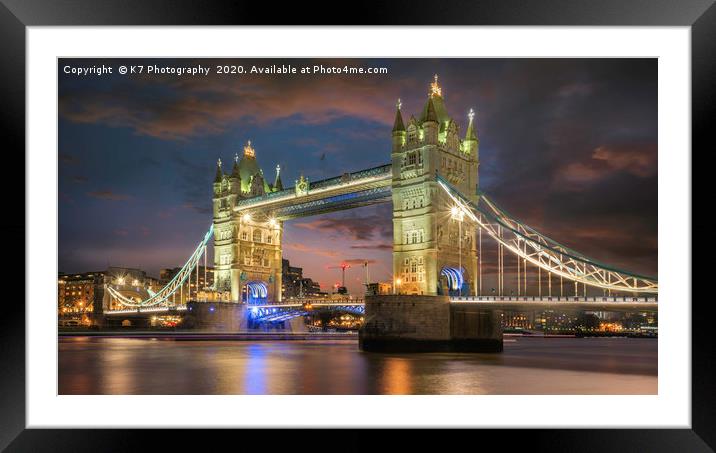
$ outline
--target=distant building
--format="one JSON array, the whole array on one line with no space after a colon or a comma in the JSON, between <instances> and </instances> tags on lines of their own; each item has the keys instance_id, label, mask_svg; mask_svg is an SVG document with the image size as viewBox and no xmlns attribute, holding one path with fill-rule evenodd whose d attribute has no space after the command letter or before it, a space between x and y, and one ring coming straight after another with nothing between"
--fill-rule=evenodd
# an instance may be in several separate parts
<instances>
[{"instance_id":1,"label":"distant building","mask_svg":"<svg viewBox=\"0 0 716 453\"><path fill-rule=\"evenodd\" d=\"M328 294L321 291L320 284L314 281L310 278L304 278L302 268L291 266L289 260L282 258L282 294L284 299L297 298L302 297L306 298L315 297L324 297Z\"/></svg>"},{"instance_id":2,"label":"distant building","mask_svg":"<svg viewBox=\"0 0 716 453\"><path fill-rule=\"evenodd\" d=\"M392 293L392 284L389 282L377 282L375 283L370 283L367 285L366 292L367 295L387 295Z\"/></svg>"},{"instance_id":3,"label":"distant building","mask_svg":"<svg viewBox=\"0 0 716 453\"><path fill-rule=\"evenodd\" d=\"M535 329L535 316L534 312L517 312L508 310L504 310L502 314L502 324L504 328L529 329Z\"/></svg>"},{"instance_id":4,"label":"distant building","mask_svg":"<svg viewBox=\"0 0 716 453\"><path fill-rule=\"evenodd\" d=\"M327 292L322 292L319 283L314 281L310 278L304 278L300 280L299 284L302 290L303 297L323 297L327 296Z\"/></svg>"},{"instance_id":5,"label":"distant building","mask_svg":"<svg viewBox=\"0 0 716 453\"><path fill-rule=\"evenodd\" d=\"M303 279L302 268L290 266L290 262L286 259L282 259L282 290L283 298L294 298L299 297L301 286L301 280Z\"/></svg>"},{"instance_id":6,"label":"distant building","mask_svg":"<svg viewBox=\"0 0 716 453\"><path fill-rule=\"evenodd\" d=\"M68 315L92 312L94 307L95 293L95 286L103 283L106 272L102 271L73 274L67 274L60 272L58 276L58 313L61 315Z\"/></svg>"},{"instance_id":7,"label":"distant building","mask_svg":"<svg viewBox=\"0 0 716 453\"><path fill-rule=\"evenodd\" d=\"M97 296L95 300L101 295L104 296L104 284L111 284L120 293L124 296L136 302L138 302L150 296L147 290L148 281L152 277L148 277L145 271L137 268L121 267L111 266L104 273L104 278L101 284L95 287L95 291ZM100 310L95 310L95 314L103 311L127 308L114 298L102 298L104 304Z\"/></svg>"},{"instance_id":8,"label":"distant building","mask_svg":"<svg viewBox=\"0 0 716 453\"><path fill-rule=\"evenodd\" d=\"M149 276L147 276L146 281L146 285L147 289L148 289L155 293L159 291L164 285L162 285L159 279Z\"/></svg>"}]
</instances>

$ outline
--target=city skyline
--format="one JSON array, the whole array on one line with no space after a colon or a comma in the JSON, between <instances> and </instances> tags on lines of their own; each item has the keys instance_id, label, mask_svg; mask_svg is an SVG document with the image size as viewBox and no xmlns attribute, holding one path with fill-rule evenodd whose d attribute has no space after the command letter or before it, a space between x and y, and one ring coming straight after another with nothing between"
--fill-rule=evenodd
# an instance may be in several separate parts
<instances>
[{"instance_id":1,"label":"city skyline","mask_svg":"<svg viewBox=\"0 0 716 453\"><path fill-rule=\"evenodd\" d=\"M60 219L59 270L67 272L100 269L108 265L139 267L154 275L161 268L180 265L211 221L211 186L217 157L229 165L248 139L255 145L257 159L270 182L276 165L280 165L285 187L305 173L312 181L390 162L390 131L398 97L405 117L419 114L434 72L439 74L449 112L465 131L468 110L474 107L480 144L480 187L518 218L588 255L633 271L656 275L657 235L656 59L522 60L425 60L395 59L391 60L341 60L341 64L389 67L388 75L270 76L243 76L239 78L77 78L59 72L59 187ZM335 265L371 261L371 280L391 280L392 232L390 206L382 205L286 222L284 256L327 289L341 278ZM353 271L346 285L355 292L364 281L364 273ZM270 59L270 64L304 64L310 61ZM161 59L163 65L180 63ZM240 60L246 66L258 61Z\"/></svg>"}]
</instances>

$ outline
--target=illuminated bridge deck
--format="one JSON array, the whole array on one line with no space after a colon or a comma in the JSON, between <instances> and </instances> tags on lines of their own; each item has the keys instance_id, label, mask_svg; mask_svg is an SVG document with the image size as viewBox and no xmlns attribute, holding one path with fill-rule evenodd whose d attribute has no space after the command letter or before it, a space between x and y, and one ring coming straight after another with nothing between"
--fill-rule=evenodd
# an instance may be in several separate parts
<instances>
[{"instance_id":1,"label":"illuminated bridge deck","mask_svg":"<svg viewBox=\"0 0 716 453\"><path fill-rule=\"evenodd\" d=\"M605 311L657 311L658 302L656 297L601 296L593 297L571 296L556 297L542 296L466 296L464 297L451 297L451 303L457 304L476 305L499 309L527 310L532 309L571 309Z\"/></svg>"},{"instance_id":2,"label":"illuminated bridge deck","mask_svg":"<svg viewBox=\"0 0 716 453\"><path fill-rule=\"evenodd\" d=\"M579 310L610 311L657 311L658 301L656 297L632 297L610 296L584 297L578 296L554 297L522 296L463 296L465 297L451 297L450 302L454 304L463 304L497 309L532 310L558 309ZM326 299L310 299L290 300L282 302L248 305L247 308L266 309L291 309L298 310L349 307L361 307L365 305L365 300L360 298L334 300ZM187 310L186 304L170 307L159 307L137 308L107 311L105 315L120 315L183 312Z\"/></svg>"},{"instance_id":3,"label":"illuminated bridge deck","mask_svg":"<svg viewBox=\"0 0 716 453\"><path fill-rule=\"evenodd\" d=\"M282 191L269 193L261 196L238 201L234 209L240 212L250 212L258 210L271 211L276 219L283 220L335 211L386 202L391 199L392 165L388 164L352 173L346 173L341 176L311 183L307 192L303 194L297 194L294 187L289 188Z\"/></svg>"},{"instance_id":4,"label":"illuminated bridge deck","mask_svg":"<svg viewBox=\"0 0 716 453\"><path fill-rule=\"evenodd\" d=\"M362 306L366 303L363 298L352 298L350 299L338 299L334 300L328 299L301 299L285 301L281 302L252 305L249 307L266 308L295 308L309 306L317 308L320 307L331 307L354 306Z\"/></svg>"}]
</instances>

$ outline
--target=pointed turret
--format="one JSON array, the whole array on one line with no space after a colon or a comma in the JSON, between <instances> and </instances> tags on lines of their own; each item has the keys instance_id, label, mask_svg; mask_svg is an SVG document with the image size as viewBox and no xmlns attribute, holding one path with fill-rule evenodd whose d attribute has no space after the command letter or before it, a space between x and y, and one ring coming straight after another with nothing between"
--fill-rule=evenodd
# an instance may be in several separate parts
<instances>
[{"instance_id":1,"label":"pointed turret","mask_svg":"<svg viewBox=\"0 0 716 453\"><path fill-rule=\"evenodd\" d=\"M221 183L223 176L222 165L220 157L217 161L217 167L216 174L214 182L217 183Z\"/></svg>"},{"instance_id":2,"label":"pointed turret","mask_svg":"<svg viewBox=\"0 0 716 453\"><path fill-rule=\"evenodd\" d=\"M433 97L430 97L426 105L424 115L421 126L423 131L423 138L426 144L434 145L438 143L438 135L440 127L437 114L433 102Z\"/></svg>"},{"instance_id":3,"label":"pointed turret","mask_svg":"<svg viewBox=\"0 0 716 453\"><path fill-rule=\"evenodd\" d=\"M276 165L276 177L273 186L273 190L275 191L279 191L283 190L283 186L280 175L280 165Z\"/></svg>"},{"instance_id":4,"label":"pointed turret","mask_svg":"<svg viewBox=\"0 0 716 453\"><path fill-rule=\"evenodd\" d=\"M401 108L402 104L400 99L398 99L394 124L392 131L393 133L398 132L405 132L405 128L402 117L401 112Z\"/></svg>"},{"instance_id":5,"label":"pointed turret","mask_svg":"<svg viewBox=\"0 0 716 453\"><path fill-rule=\"evenodd\" d=\"M471 108L468 114L469 121L467 130L465 138L463 142L463 151L474 159L478 160L478 152L479 140L477 136L474 120L475 112Z\"/></svg>"},{"instance_id":6,"label":"pointed turret","mask_svg":"<svg viewBox=\"0 0 716 453\"><path fill-rule=\"evenodd\" d=\"M231 177L234 178L240 179L239 164L239 157L238 153L236 153L232 170Z\"/></svg>"},{"instance_id":7,"label":"pointed turret","mask_svg":"<svg viewBox=\"0 0 716 453\"><path fill-rule=\"evenodd\" d=\"M431 96L428 100L426 110L425 118L424 118L423 122L438 122L438 119L432 97Z\"/></svg>"},{"instance_id":8,"label":"pointed turret","mask_svg":"<svg viewBox=\"0 0 716 453\"><path fill-rule=\"evenodd\" d=\"M243 154L238 163L238 175L240 182L241 192L246 193L250 192L251 182L253 177L260 173L260 168L259 168L256 156L256 151L253 147L250 139L243 149ZM265 187L269 187L267 183Z\"/></svg>"},{"instance_id":9,"label":"pointed turret","mask_svg":"<svg viewBox=\"0 0 716 453\"><path fill-rule=\"evenodd\" d=\"M394 124L392 131L392 152L398 152L405 143L406 131L403 121L401 112L401 108L402 104L399 98L396 107L396 114Z\"/></svg>"},{"instance_id":10,"label":"pointed turret","mask_svg":"<svg viewBox=\"0 0 716 453\"><path fill-rule=\"evenodd\" d=\"M442 94L442 90L437 81L437 75L435 75L434 82L430 84L430 88L427 101L424 106L420 119L421 124L427 121L436 121L439 125L439 131L444 132L450 117L447 111L444 98ZM434 111L431 113L427 112L430 108Z\"/></svg>"},{"instance_id":11,"label":"pointed turret","mask_svg":"<svg viewBox=\"0 0 716 453\"><path fill-rule=\"evenodd\" d=\"M474 125L474 119L475 113L473 109L471 108L468 114L469 122L466 134L465 140L473 140L477 141L478 140Z\"/></svg>"}]
</instances>

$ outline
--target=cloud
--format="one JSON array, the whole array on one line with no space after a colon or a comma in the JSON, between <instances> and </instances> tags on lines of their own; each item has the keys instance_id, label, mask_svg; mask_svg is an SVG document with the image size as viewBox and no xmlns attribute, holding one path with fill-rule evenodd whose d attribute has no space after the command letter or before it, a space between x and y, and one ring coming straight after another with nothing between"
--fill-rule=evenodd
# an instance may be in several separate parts
<instances>
[{"instance_id":1,"label":"cloud","mask_svg":"<svg viewBox=\"0 0 716 453\"><path fill-rule=\"evenodd\" d=\"M649 177L656 173L657 169L657 152L655 144L646 146L628 147L627 146L615 147L601 146L594 150L592 157L593 159L605 162L611 169L625 171L635 176L642 177Z\"/></svg>"},{"instance_id":2,"label":"cloud","mask_svg":"<svg viewBox=\"0 0 716 453\"><path fill-rule=\"evenodd\" d=\"M349 259L343 260L344 265L345 264L354 265L363 265L367 262L369 264L377 263L376 262L376 260L370 259L360 258L356 258L354 259Z\"/></svg>"},{"instance_id":3,"label":"cloud","mask_svg":"<svg viewBox=\"0 0 716 453\"><path fill-rule=\"evenodd\" d=\"M99 191L87 192L87 195L94 198L105 200L116 201L129 200L131 197L128 195L116 193L110 190L101 190Z\"/></svg>"},{"instance_id":4,"label":"cloud","mask_svg":"<svg viewBox=\"0 0 716 453\"><path fill-rule=\"evenodd\" d=\"M556 183L566 182L574 185L589 184L602 180L618 172L623 172L635 177L644 178L656 175L657 169L657 159L656 144L646 145L622 145L600 146L593 150L588 159L568 163L557 170Z\"/></svg>"},{"instance_id":5,"label":"cloud","mask_svg":"<svg viewBox=\"0 0 716 453\"><path fill-rule=\"evenodd\" d=\"M230 124L239 122L262 125L280 119L287 119L296 124L309 125L325 124L344 117L360 118L386 125L392 124L392 109L385 106L393 103L384 99L380 90L376 90L373 77L354 78L338 76L302 76L279 78L245 74L241 79L213 74L200 80L185 79L177 80L160 77L126 80L111 91L90 88L70 92L66 89L58 102L61 117L76 123L95 124L130 128L137 134L168 140L182 140L195 136L224 133ZM162 88L149 95L141 88L149 88L160 84ZM391 79L382 81L397 88L399 81Z\"/></svg>"},{"instance_id":6,"label":"cloud","mask_svg":"<svg viewBox=\"0 0 716 453\"><path fill-rule=\"evenodd\" d=\"M371 244L367 245L351 245L350 247L351 249L370 250L393 250L393 245L391 244Z\"/></svg>"},{"instance_id":7,"label":"cloud","mask_svg":"<svg viewBox=\"0 0 716 453\"><path fill-rule=\"evenodd\" d=\"M376 215L377 216L357 217L344 217L340 218L334 217L316 219L309 222L296 223L295 227L316 231L346 236L354 240L361 241L369 240L373 239L374 235L385 236L393 235L390 231L386 231L386 219Z\"/></svg>"},{"instance_id":8,"label":"cloud","mask_svg":"<svg viewBox=\"0 0 716 453\"><path fill-rule=\"evenodd\" d=\"M339 254L337 251L328 249L322 249L314 247L309 246L305 244L295 242L293 243L287 243L283 245L284 249L292 250L298 252L334 258Z\"/></svg>"}]
</instances>

